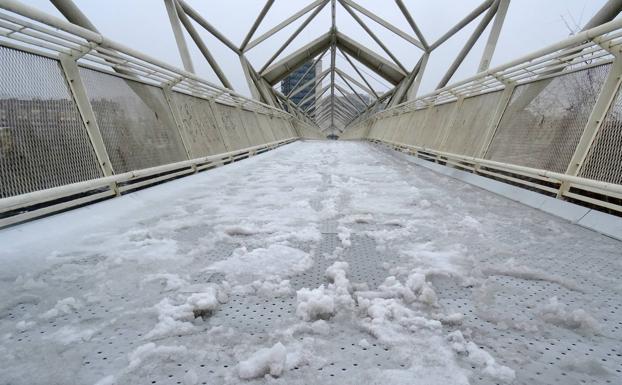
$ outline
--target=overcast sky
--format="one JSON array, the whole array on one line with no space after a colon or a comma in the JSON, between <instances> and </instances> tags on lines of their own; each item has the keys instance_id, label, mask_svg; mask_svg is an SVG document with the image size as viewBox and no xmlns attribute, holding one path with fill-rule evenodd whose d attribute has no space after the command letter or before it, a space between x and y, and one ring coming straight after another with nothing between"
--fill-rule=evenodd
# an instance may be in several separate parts
<instances>
[{"instance_id":1,"label":"overcast sky","mask_svg":"<svg viewBox=\"0 0 622 385\"><path fill-rule=\"evenodd\" d=\"M607 0L512 0L492 65L498 65L567 37L571 30L578 30ZM181 67L181 62L162 0L74 0L83 11L105 36L160 59ZM186 0L189 4L202 13L205 18L236 44L240 44L265 1L257 0ZM484 0L404 0L427 40L433 42ZM478 19L432 53L423 81L420 94L432 91L478 22ZM202 30L202 36L237 91L248 96L249 91L236 54ZM363 16L364 20L390 48L406 68L412 69L421 55L420 50ZM266 61L301 23L303 18L250 51L247 55L256 69L260 69ZM254 36L258 36L312 1L310 0L277 0ZM329 30L330 24L330 6L327 6L283 53L281 58ZM344 9L337 6L337 28L381 55L387 56ZM362 5L407 32L412 32L393 0L356 0ZM451 80L455 81L473 75L476 71L487 35L488 29ZM187 37L197 74L217 83L217 79L191 40ZM62 17L47 0L21 0L28 4L52 14ZM371 85L383 92L389 86L375 75ZM338 59L338 65L354 76L343 59ZM329 61L327 56L323 67L328 66Z\"/></svg>"}]
</instances>

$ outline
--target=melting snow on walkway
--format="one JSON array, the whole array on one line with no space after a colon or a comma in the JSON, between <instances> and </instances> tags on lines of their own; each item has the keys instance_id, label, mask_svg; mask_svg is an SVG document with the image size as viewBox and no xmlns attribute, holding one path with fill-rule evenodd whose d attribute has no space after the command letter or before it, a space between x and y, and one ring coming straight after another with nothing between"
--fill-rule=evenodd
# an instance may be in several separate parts
<instances>
[{"instance_id":1,"label":"melting snow on walkway","mask_svg":"<svg viewBox=\"0 0 622 385\"><path fill-rule=\"evenodd\" d=\"M607 322L619 320L620 292L620 244L554 218L433 173L388 152L364 143L299 142L240 162L84 208L0 231L0 384L236 384L241 383L322 384L473 384L548 383L559 376L618 382L621 331ZM566 350L564 356L541 351L529 347L544 341L554 341ZM539 378L533 362L558 368ZM589 249L592 265L583 265L577 256ZM603 356L583 354L593 348L609 350ZM551 245L564 244L564 253Z\"/></svg>"}]
</instances>

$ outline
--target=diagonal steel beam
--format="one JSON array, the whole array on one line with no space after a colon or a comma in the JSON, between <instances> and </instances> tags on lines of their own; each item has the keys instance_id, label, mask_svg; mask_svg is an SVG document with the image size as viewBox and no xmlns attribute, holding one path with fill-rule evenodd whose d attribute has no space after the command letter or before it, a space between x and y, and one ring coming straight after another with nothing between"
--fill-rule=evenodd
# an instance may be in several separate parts
<instances>
[{"instance_id":1,"label":"diagonal steel beam","mask_svg":"<svg viewBox=\"0 0 622 385\"><path fill-rule=\"evenodd\" d=\"M425 49L424 45L419 41L407 33L397 27L393 24L380 17L373 13L354 1L350 0L340 0L342 4L346 4L352 8L355 9L364 15L405 40L421 49Z\"/></svg>"},{"instance_id":2,"label":"diagonal steel beam","mask_svg":"<svg viewBox=\"0 0 622 385\"><path fill-rule=\"evenodd\" d=\"M351 60L347 54L340 48L339 49L340 51L344 57L348 62L363 81L367 86L376 99L378 99L378 95L376 92L367 80L360 71Z\"/></svg>"},{"instance_id":3,"label":"diagonal steel beam","mask_svg":"<svg viewBox=\"0 0 622 385\"><path fill-rule=\"evenodd\" d=\"M297 104L301 106L309 99L314 95L316 90L317 84L315 81L315 79L311 79L314 81L314 86L306 91L302 98L304 100L302 100ZM289 96L288 99L289 100L290 100ZM320 80L321 81L323 78Z\"/></svg>"},{"instance_id":4,"label":"diagonal steel beam","mask_svg":"<svg viewBox=\"0 0 622 385\"><path fill-rule=\"evenodd\" d=\"M408 92L412 84L417 77L421 77L419 75L427 62L429 54L425 52L418 61L415 67L411 73L406 77L402 83L396 87L395 92L395 97L390 101L389 107L400 104L404 97Z\"/></svg>"},{"instance_id":5,"label":"diagonal steel beam","mask_svg":"<svg viewBox=\"0 0 622 385\"><path fill-rule=\"evenodd\" d=\"M428 51L430 47L429 46L421 31L415 22L410 13L405 5L402 0L395 0L395 1L399 8L421 43L425 51Z\"/></svg>"},{"instance_id":6,"label":"diagonal steel beam","mask_svg":"<svg viewBox=\"0 0 622 385\"><path fill-rule=\"evenodd\" d=\"M408 71L395 56L386 46L374 33L364 22L352 9L348 4L346 4L344 0L339 0L342 5L348 12L367 33L385 52L393 61L403 72L408 72Z\"/></svg>"},{"instance_id":7,"label":"diagonal steel beam","mask_svg":"<svg viewBox=\"0 0 622 385\"><path fill-rule=\"evenodd\" d=\"M245 52L245 49L249 42L252 37L272 6L275 0L267 0L266 3L247 34L239 48L240 52Z\"/></svg>"},{"instance_id":8,"label":"diagonal steel beam","mask_svg":"<svg viewBox=\"0 0 622 385\"><path fill-rule=\"evenodd\" d=\"M341 71L337 69L337 73L344 82L359 99L363 104L363 105L367 106L367 102L365 102L363 98L360 95L352 86L342 74L342 71Z\"/></svg>"},{"instance_id":9,"label":"diagonal steel beam","mask_svg":"<svg viewBox=\"0 0 622 385\"><path fill-rule=\"evenodd\" d=\"M312 65L309 67L292 88L288 94L285 96L289 97L291 96L293 91L298 87L300 83L307 75L311 70L315 70L315 66L316 67L318 62L321 60L328 50L328 47L324 52L319 55L317 59L313 61Z\"/></svg>"},{"instance_id":10,"label":"diagonal steel beam","mask_svg":"<svg viewBox=\"0 0 622 385\"><path fill-rule=\"evenodd\" d=\"M335 108L335 110L341 110L341 112L349 116L355 117L358 112L358 111L355 107L353 111L348 105L346 105L341 99L335 96L333 105ZM339 91L338 87L336 89Z\"/></svg>"},{"instance_id":11,"label":"diagonal steel beam","mask_svg":"<svg viewBox=\"0 0 622 385\"><path fill-rule=\"evenodd\" d=\"M375 98L375 94L365 85L361 83L357 80L345 72L337 68L336 71L345 82L352 88L353 87L349 84L352 83L358 87L372 97Z\"/></svg>"},{"instance_id":12,"label":"diagonal steel beam","mask_svg":"<svg viewBox=\"0 0 622 385\"><path fill-rule=\"evenodd\" d=\"M177 9L177 3L173 0L164 0L165 7L167 12L174 36L182 61L183 66L186 71L193 73L195 72L186 41L182 31Z\"/></svg>"},{"instance_id":13,"label":"diagonal steel beam","mask_svg":"<svg viewBox=\"0 0 622 385\"><path fill-rule=\"evenodd\" d=\"M221 33L205 19L195 10L183 0L177 0L183 9L186 14L210 33L217 39L229 48L235 52L239 54L241 52L237 46Z\"/></svg>"},{"instance_id":14,"label":"diagonal steel beam","mask_svg":"<svg viewBox=\"0 0 622 385\"><path fill-rule=\"evenodd\" d=\"M328 32L323 35L308 43L294 52L270 66L270 67L261 73L261 75L269 84L273 85L284 78L296 69L305 63L323 52L331 46L332 42L332 34Z\"/></svg>"},{"instance_id":15,"label":"diagonal steel beam","mask_svg":"<svg viewBox=\"0 0 622 385\"><path fill-rule=\"evenodd\" d=\"M318 55L317 59L315 59L311 65L300 78L292 88L287 95L288 99L291 96L294 91L300 84L300 83L307 75L311 70L315 71L315 67L316 67L318 62L325 56L327 51L328 53L328 48L327 48L319 55Z\"/></svg>"},{"instance_id":16,"label":"diagonal steel beam","mask_svg":"<svg viewBox=\"0 0 622 385\"><path fill-rule=\"evenodd\" d=\"M324 2L326 0L316 0L291 16L254 40L247 44L244 51L247 51L251 49L275 34L304 15Z\"/></svg>"},{"instance_id":17,"label":"diagonal steel beam","mask_svg":"<svg viewBox=\"0 0 622 385\"><path fill-rule=\"evenodd\" d=\"M493 25L480 62L477 73L487 70L490 66L491 61L496 48L497 44L504 22L510 2L510 0L501 0L499 4Z\"/></svg>"},{"instance_id":18,"label":"diagonal steel beam","mask_svg":"<svg viewBox=\"0 0 622 385\"><path fill-rule=\"evenodd\" d=\"M398 85L409 72L400 68L391 61L386 59L353 39L337 31L337 44L343 51L348 53L353 58L373 71L393 85Z\"/></svg>"},{"instance_id":19,"label":"diagonal steel beam","mask_svg":"<svg viewBox=\"0 0 622 385\"><path fill-rule=\"evenodd\" d=\"M173 0L175 3L177 14L181 22L208 63L225 88L233 89L231 84L213 56L201 38L198 32L194 27L178 1L179 0Z\"/></svg>"},{"instance_id":20,"label":"diagonal steel beam","mask_svg":"<svg viewBox=\"0 0 622 385\"><path fill-rule=\"evenodd\" d=\"M476 8L441 37L429 47L431 52L433 50L442 44L460 30L492 6L495 0L485 0L481 5Z\"/></svg>"},{"instance_id":21,"label":"diagonal steel beam","mask_svg":"<svg viewBox=\"0 0 622 385\"><path fill-rule=\"evenodd\" d=\"M347 91L342 87L338 84L335 85L336 88L341 94L348 103L353 107L356 112L358 112L361 110L349 99L351 98L347 95Z\"/></svg>"},{"instance_id":22,"label":"diagonal steel beam","mask_svg":"<svg viewBox=\"0 0 622 385\"><path fill-rule=\"evenodd\" d=\"M264 65L259 72L261 73L269 67L272 63L289 45L307 26L319 13L330 0L326 0L316 8L295 31L294 33L290 35L290 36Z\"/></svg>"},{"instance_id":23,"label":"diagonal steel beam","mask_svg":"<svg viewBox=\"0 0 622 385\"><path fill-rule=\"evenodd\" d=\"M306 88L312 84L315 86L312 88L316 88L319 83L330 73L330 69L327 68L327 69L322 72L318 77L314 78L311 79L288 94L287 97L290 98L295 95L306 89Z\"/></svg>"},{"instance_id":24,"label":"diagonal steel beam","mask_svg":"<svg viewBox=\"0 0 622 385\"><path fill-rule=\"evenodd\" d=\"M315 95L311 94L306 97L308 98L303 99L300 103L300 105L304 105L310 98L314 96L316 97L316 101L315 106L312 105L306 108L305 111L307 111L312 107L317 107L318 100L323 96L330 87L328 84L327 86L322 89L319 94Z\"/></svg>"},{"instance_id":25,"label":"diagonal steel beam","mask_svg":"<svg viewBox=\"0 0 622 385\"><path fill-rule=\"evenodd\" d=\"M450 67L437 86L437 89L443 88L449 81L465 58L477 41L496 13L499 5L499 0L495 0L492 6L488 10L488 11L484 17L480 22Z\"/></svg>"}]
</instances>

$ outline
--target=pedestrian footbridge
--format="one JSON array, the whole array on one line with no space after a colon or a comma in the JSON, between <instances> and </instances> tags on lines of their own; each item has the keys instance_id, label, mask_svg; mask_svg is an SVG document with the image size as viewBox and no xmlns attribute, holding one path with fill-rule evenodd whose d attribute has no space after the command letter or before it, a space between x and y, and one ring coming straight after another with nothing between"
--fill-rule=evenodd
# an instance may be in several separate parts
<instances>
[{"instance_id":1,"label":"pedestrian footbridge","mask_svg":"<svg viewBox=\"0 0 622 385\"><path fill-rule=\"evenodd\" d=\"M352 0L317 0L276 26L275 31L307 16L292 40L323 10L333 17L328 33L287 55L281 49L259 70L244 55L272 34L254 35L274 2L268 0L241 46L231 42L184 0L164 0L186 69L179 69L104 37L71 0L52 1L68 22L16 1L0 0L0 384L187 384L622 384L622 58L622 21L617 17L622 2L609 0L581 31L565 40L493 69L489 63L509 1L487 0L436 42L427 42L402 0L394 3L414 32L404 32ZM391 55L378 55L335 27L337 4L363 26L362 14L409 42L424 55L410 72ZM480 23L435 91L418 97L419 80L434 49L477 17ZM332 55L332 65L313 85L317 98L310 110L274 87L301 64ZM239 55L253 98L237 94L195 28L205 29ZM478 75L451 84L451 76L488 25L492 26ZM182 31L183 27L212 67L222 87L195 75ZM358 70L362 65L395 86L380 96ZM362 90L374 97L368 102L352 103L342 85ZM338 51L363 78L359 81L335 64Z\"/></svg>"}]
</instances>

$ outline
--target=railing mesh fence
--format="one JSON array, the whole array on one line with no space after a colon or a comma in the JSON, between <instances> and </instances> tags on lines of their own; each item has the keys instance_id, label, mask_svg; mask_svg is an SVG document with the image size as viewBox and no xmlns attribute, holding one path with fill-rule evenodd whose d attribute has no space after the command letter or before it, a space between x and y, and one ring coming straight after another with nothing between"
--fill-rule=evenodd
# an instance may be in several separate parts
<instances>
[{"instance_id":1,"label":"railing mesh fence","mask_svg":"<svg viewBox=\"0 0 622 385\"><path fill-rule=\"evenodd\" d=\"M44 57L0 46L0 141L0 198L12 196L101 177L102 173L80 115L64 77L63 71L58 61Z\"/></svg>"},{"instance_id":2,"label":"railing mesh fence","mask_svg":"<svg viewBox=\"0 0 622 385\"><path fill-rule=\"evenodd\" d=\"M181 161L187 159L185 149L169 107L164 96L162 89L152 86L85 68L80 68L80 72L112 164L116 173L131 171Z\"/></svg>"}]
</instances>

